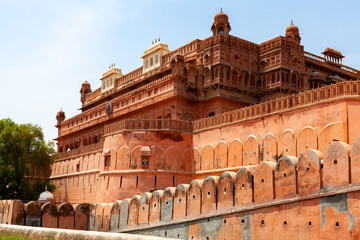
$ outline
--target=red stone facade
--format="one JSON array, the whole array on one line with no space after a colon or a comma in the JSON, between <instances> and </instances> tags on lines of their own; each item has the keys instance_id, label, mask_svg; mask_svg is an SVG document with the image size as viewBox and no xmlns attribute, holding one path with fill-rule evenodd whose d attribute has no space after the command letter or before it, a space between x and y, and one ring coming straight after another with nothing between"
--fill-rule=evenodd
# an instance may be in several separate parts
<instances>
[{"instance_id":1,"label":"red stone facade","mask_svg":"<svg viewBox=\"0 0 360 240\"><path fill-rule=\"evenodd\" d=\"M221 12L215 15L212 27L213 35L203 40L195 40L173 51L168 51L164 43L158 42L144 52L144 66L124 75L114 65L102 75L102 87L92 91L89 82L84 82L80 91L82 106L80 114L65 120L65 113L61 111L57 114L58 142L58 159L54 162L51 180L57 187L55 195L57 201L79 202L113 202L141 194L189 183L195 179L202 180L201 184L214 188L211 184L220 184L221 179L205 179L211 175L219 175L226 170L238 170L243 166L260 165L263 173L274 171L275 163L281 155L298 156L307 148L325 152L328 144L335 140L351 144L360 133L360 128L357 123L359 105L360 83L354 80L359 79L360 71L342 65L342 53L328 47L321 57L304 51L298 27L292 24L285 30L285 37L280 36L260 44L250 42L229 34L231 29L227 14ZM274 199L273 195L254 194L256 200ZM292 160L284 160L279 171L290 168ZM208 209L214 209L216 200L210 198L207 203ZM285 196L293 196L294 188L281 192ZM179 207L179 212L174 213L175 217L184 215ZM190 185L189 191L197 191L195 186ZM133 204L144 204L138 198ZM151 221L140 218L132 221ZM237 199L235 194L236 201L249 201L246 199ZM282 186L289 183L277 182ZM222 208L229 204L224 202ZM241 177L246 179L246 173Z\"/></svg>"}]
</instances>

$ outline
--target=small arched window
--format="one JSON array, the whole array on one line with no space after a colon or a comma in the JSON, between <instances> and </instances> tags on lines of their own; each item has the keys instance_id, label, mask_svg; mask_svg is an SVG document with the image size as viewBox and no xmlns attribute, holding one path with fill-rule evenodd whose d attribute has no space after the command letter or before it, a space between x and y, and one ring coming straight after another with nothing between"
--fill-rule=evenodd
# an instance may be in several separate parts
<instances>
[{"instance_id":1,"label":"small arched window","mask_svg":"<svg viewBox=\"0 0 360 240\"><path fill-rule=\"evenodd\" d=\"M145 63L145 68L148 68L148 60L146 60Z\"/></svg>"},{"instance_id":2,"label":"small arched window","mask_svg":"<svg viewBox=\"0 0 360 240\"><path fill-rule=\"evenodd\" d=\"M156 55L155 60L155 64L159 63L158 62L158 55Z\"/></svg>"},{"instance_id":3,"label":"small arched window","mask_svg":"<svg viewBox=\"0 0 360 240\"><path fill-rule=\"evenodd\" d=\"M255 77L256 76L252 75L250 81L250 85L251 87L255 87L255 83L256 85L255 81Z\"/></svg>"},{"instance_id":4,"label":"small arched window","mask_svg":"<svg viewBox=\"0 0 360 240\"><path fill-rule=\"evenodd\" d=\"M232 74L232 81L235 82L238 80L238 74L236 70L234 70Z\"/></svg>"},{"instance_id":5,"label":"small arched window","mask_svg":"<svg viewBox=\"0 0 360 240\"><path fill-rule=\"evenodd\" d=\"M222 26L218 28L218 33L219 35L223 35L224 33L224 28Z\"/></svg>"},{"instance_id":6,"label":"small arched window","mask_svg":"<svg viewBox=\"0 0 360 240\"><path fill-rule=\"evenodd\" d=\"M206 70L205 73L205 81L209 81L210 79L210 75L209 70Z\"/></svg>"},{"instance_id":7,"label":"small arched window","mask_svg":"<svg viewBox=\"0 0 360 240\"><path fill-rule=\"evenodd\" d=\"M287 73L286 76L286 83L289 83L289 73Z\"/></svg>"},{"instance_id":8,"label":"small arched window","mask_svg":"<svg viewBox=\"0 0 360 240\"><path fill-rule=\"evenodd\" d=\"M153 66L153 58L151 58L150 61L150 67Z\"/></svg>"},{"instance_id":9,"label":"small arched window","mask_svg":"<svg viewBox=\"0 0 360 240\"><path fill-rule=\"evenodd\" d=\"M297 81L296 76L295 74L292 74L292 84L295 85L296 85Z\"/></svg>"}]
</instances>

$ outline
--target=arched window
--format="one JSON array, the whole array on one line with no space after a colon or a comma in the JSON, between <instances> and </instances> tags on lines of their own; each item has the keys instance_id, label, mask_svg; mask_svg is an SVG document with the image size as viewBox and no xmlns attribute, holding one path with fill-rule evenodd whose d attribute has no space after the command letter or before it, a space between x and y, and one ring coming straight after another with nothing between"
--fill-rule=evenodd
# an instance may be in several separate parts
<instances>
[{"instance_id":1,"label":"arched window","mask_svg":"<svg viewBox=\"0 0 360 240\"><path fill-rule=\"evenodd\" d=\"M251 87L255 87L255 76L253 75L251 75L250 84Z\"/></svg>"},{"instance_id":2,"label":"arched window","mask_svg":"<svg viewBox=\"0 0 360 240\"><path fill-rule=\"evenodd\" d=\"M210 79L210 74L208 68L205 72L205 82L208 82Z\"/></svg>"},{"instance_id":3,"label":"arched window","mask_svg":"<svg viewBox=\"0 0 360 240\"><path fill-rule=\"evenodd\" d=\"M265 88L266 84L266 80L264 76L262 79L262 87Z\"/></svg>"},{"instance_id":4,"label":"arched window","mask_svg":"<svg viewBox=\"0 0 360 240\"><path fill-rule=\"evenodd\" d=\"M156 55L155 60L155 64L159 63L158 62L158 55Z\"/></svg>"},{"instance_id":5,"label":"arched window","mask_svg":"<svg viewBox=\"0 0 360 240\"><path fill-rule=\"evenodd\" d=\"M233 82L237 82L238 80L238 74L236 70L235 69L232 73L232 80Z\"/></svg>"},{"instance_id":6,"label":"arched window","mask_svg":"<svg viewBox=\"0 0 360 240\"><path fill-rule=\"evenodd\" d=\"M287 73L286 76L286 83L289 83L289 73Z\"/></svg>"},{"instance_id":7,"label":"arched window","mask_svg":"<svg viewBox=\"0 0 360 240\"><path fill-rule=\"evenodd\" d=\"M184 77L187 77L187 69L185 68L184 67L183 72Z\"/></svg>"},{"instance_id":8,"label":"arched window","mask_svg":"<svg viewBox=\"0 0 360 240\"><path fill-rule=\"evenodd\" d=\"M218 33L219 35L223 35L224 31L224 29L221 25L218 29Z\"/></svg>"},{"instance_id":9,"label":"arched window","mask_svg":"<svg viewBox=\"0 0 360 240\"><path fill-rule=\"evenodd\" d=\"M145 68L148 68L148 60L146 60L145 63Z\"/></svg>"},{"instance_id":10,"label":"arched window","mask_svg":"<svg viewBox=\"0 0 360 240\"><path fill-rule=\"evenodd\" d=\"M249 74L245 73L244 80L244 85L247 86L248 84L248 75Z\"/></svg>"},{"instance_id":11,"label":"arched window","mask_svg":"<svg viewBox=\"0 0 360 240\"><path fill-rule=\"evenodd\" d=\"M272 78L271 83L274 84L275 82L275 74L272 74Z\"/></svg>"},{"instance_id":12,"label":"arched window","mask_svg":"<svg viewBox=\"0 0 360 240\"><path fill-rule=\"evenodd\" d=\"M153 58L151 58L150 61L150 67L153 66Z\"/></svg>"},{"instance_id":13,"label":"arched window","mask_svg":"<svg viewBox=\"0 0 360 240\"><path fill-rule=\"evenodd\" d=\"M292 82L290 82L294 85L296 85L297 81L296 76L295 74L292 74Z\"/></svg>"}]
</instances>

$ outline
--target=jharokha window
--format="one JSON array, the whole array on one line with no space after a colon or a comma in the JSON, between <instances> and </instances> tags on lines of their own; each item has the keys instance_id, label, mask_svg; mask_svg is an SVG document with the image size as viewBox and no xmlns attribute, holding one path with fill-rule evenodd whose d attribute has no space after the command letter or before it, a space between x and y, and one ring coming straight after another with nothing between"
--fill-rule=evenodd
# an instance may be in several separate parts
<instances>
[{"instance_id":1,"label":"jharokha window","mask_svg":"<svg viewBox=\"0 0 360 240\"><path fill-rule=\"evenodd\" d=\"M111 155L105 155L104 162L104 170L109 170L110 163L111 159Z\"/></svg>"},{"instance_id":2,"label":"jharokha window","mask_svg":"<svg viewBox=\"0 0 360 240\"><path fill-rule=\"evenodd\" d=\"M149 159L147 157L143 157L142 160L142 168L148 168L149 166Z\"/></svg>"}]
</instances>

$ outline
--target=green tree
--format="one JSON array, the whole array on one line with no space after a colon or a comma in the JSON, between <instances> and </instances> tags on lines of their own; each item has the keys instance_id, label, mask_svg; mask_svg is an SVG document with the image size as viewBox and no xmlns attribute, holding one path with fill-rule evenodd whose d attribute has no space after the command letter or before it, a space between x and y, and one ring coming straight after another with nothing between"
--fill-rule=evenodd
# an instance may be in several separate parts
<instances>
[{"instance_id":1,"label":"green tree","mask_svg":"<svg viewBox=\"0 0 360 240\"><path fill-rule=\"evenodd\" d=\"M2 119L0 122L0 199L18 199L35 200L44 189L45 185L48 185L49 189L53 190L54 186L49 184L48 177L51 171L50 167L56 155L52 142L45 142L42 130L38 125L28 124L17 124L10 119Z\"/></svg>"}]
</instances>

